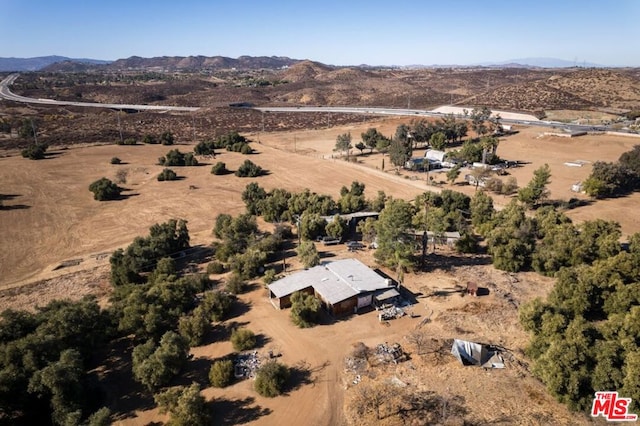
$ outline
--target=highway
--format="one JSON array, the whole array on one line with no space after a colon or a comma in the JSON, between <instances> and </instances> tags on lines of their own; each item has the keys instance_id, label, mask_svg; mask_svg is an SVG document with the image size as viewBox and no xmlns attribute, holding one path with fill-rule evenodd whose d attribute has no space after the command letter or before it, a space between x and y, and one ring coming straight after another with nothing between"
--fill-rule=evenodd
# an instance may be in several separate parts
<instances>
[{"instance_id":1,"label":"highway","mask_svg":"<svg viewBox=\"0 0 640 426\"><path fill-rule=\"evenodd\" d=\"M307 112L360 114L383 115L409 116L416 117L442 117L446 115L445 113L433 111L412 109L390 108L366 107L333 107L301 106L299 107L253 107L253 109L264 112L298 112L302 113ZM507 124L513 124L566 129L570 131L597 131L601 132L609 130L608 126L600 125L599 126L589 125L571 124L551 121L533 120L523 120L502 118L500 123ZM469 117L461 114L453 114L456 118L469 119Z\"/></svg>"},{"instance_id":2,"label":"highway","mask_svg":"<svg viewBox=\"0 0 640 426\"><path fill-rule=\"evenodd\" d=\"M0 98L12 101L31 104L73 106L82 107L105 108L123 110L154 111L159 111L192 112L201 109L197 107L165 106L153 105L117 104L107 104L91 102L60 101L49 99L38 99L25 97L12 93L9 88L19 76L19 74L12 74L0 82Z\"/></svg>"},{"instance_id":3,"label":"highway","mask_svg":"<svg viewBox=\"0 0 640 426\"><path fill-rule=\"evenodd\" d=\"M12 93L9 88L20 74L12 74L0 82L0 98L12 101L32 104L53 105L64 105L80 107L86 107L105 108L122 110L157 111L164 111L193 112L199 110L199 107L192 107L122 104L108 104L88 102L59 101L51 99L38 99L25 97ZM420 117L444 117L445 113L434 111L414 109L367 107L328 107L308 106L286 107L243 107L237 108L248 108L263 112L308 113L308 112L377 115L386 115ZM595 132L602 132L610 130L612 126L598 125L599 126L556 122L530 119L526 120L501 118L501 123L534 126L565 129L572 132L586 131ZM462 114L453 114L456 118L469 119Z\"/></svg>"}]
</instances>

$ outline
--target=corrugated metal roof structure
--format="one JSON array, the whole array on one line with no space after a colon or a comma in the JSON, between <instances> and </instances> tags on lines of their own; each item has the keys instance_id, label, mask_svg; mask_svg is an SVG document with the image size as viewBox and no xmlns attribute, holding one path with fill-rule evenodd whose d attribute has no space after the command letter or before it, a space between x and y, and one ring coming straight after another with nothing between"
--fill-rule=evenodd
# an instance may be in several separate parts
<instances>
[{"instance_id":1,"label":"corrugated metal roof structure","mask_svg":"<svg viewBox=\"0 0 640 426\"><path fill-rule=\"evenodd\" d=\"M274 296L280 298L312 286L328 303L335 304L361 293L366 293L388 288L391 284L389 280L384 278L358 260L354 259L344 259L326 263L288 276L269 284L269 289Z\"/></svg>"},{"instance_id":2,"label":"corrugated metal roof structure","mask_svg":"<svg viewBox=\"0 0 640 426\"><path fill-rule=\"evenodd\" d=\"M478 343L458 339L454 339L452 346L451 352L464 366L473 365L480 366L484 368L505 368L504 361L498 350L495 349L495 347Z\"/></svg>"}]
</instances>

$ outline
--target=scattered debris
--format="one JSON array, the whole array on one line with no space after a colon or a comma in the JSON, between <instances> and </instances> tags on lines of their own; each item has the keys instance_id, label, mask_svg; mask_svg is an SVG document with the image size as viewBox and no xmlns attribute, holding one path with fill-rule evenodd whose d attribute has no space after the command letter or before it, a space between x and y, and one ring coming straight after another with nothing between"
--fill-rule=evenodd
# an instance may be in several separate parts
<instances>
[{"instance_id":1,"label":"scattered debris","mask_svg":"<svg viewBox=\"0 0 640 426\"><path fill-rule=\"evenodd\" d=\"M237 355L234 361L234 374L236 378L255 378L255 374L257 370L260 366L260 360L258 356L258 351L252 351L254 352L239 354Z\"/></svg>"},{"instance_id":2,"label":"scattered debris","mask_svg":"<svg viewBox=\"0 0 640 426\"><path fill-rule=\"evenodd\" d=\"M392 362L395 364L407 360L407 356L404 352L400 344L396 343L390 346L386 342L376 346L375 350L375 354L378 360L378 361L387 363L388 362Z\"/></svg>"},{"instance_id":3,"label":"scattered debris","mask_svg":"<svg viewBox=\"0 0 640 426\"><path fill-rule=\"evenodd\" d=\"M399 318L406 315L405 311L401 308L394 305L388 306L390 305L383 305L378 315L380 321L386 321Z\"/></svg>"}]
</instances>

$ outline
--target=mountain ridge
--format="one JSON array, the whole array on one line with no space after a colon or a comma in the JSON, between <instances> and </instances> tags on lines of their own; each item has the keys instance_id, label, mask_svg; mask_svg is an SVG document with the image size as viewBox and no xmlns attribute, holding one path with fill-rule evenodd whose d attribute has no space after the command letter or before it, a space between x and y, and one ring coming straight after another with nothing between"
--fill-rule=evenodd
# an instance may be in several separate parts
<instances>
[{"instance_id":1,"label":"mountain ridge","mask_svg":"<svg viewBox=\"0 0 640 426\"><path fill-rule=\"evenodd\" d=\"M284 56L252 56L244 55L234 58L219 55L215 56L192 55L188 56L162 56L146 58L139 56L133 56L112 61L86 58L72 58L54 55L28 58L0 57L0 72L31 71L74 72L94 69L116 70L131 69L160 69L164 71L218 70L225 69L255 70L260 69L282 69L310 60L306 59L294 59ZM471 68L476 67L499 68L569 68L573 67L594 68L617 68L613 66L608 66L584 61L580 62L546 57L529 57L496 62L484 62L464 65L458 64L438 64L424 65L420 64L400 66L396 65L370 65L366 64L337 66L328 64L321 64L329 67L338 68L348 67L365 69L370 68L401 68L405 69L420 68Z\"/></svg>"}]
</instances>

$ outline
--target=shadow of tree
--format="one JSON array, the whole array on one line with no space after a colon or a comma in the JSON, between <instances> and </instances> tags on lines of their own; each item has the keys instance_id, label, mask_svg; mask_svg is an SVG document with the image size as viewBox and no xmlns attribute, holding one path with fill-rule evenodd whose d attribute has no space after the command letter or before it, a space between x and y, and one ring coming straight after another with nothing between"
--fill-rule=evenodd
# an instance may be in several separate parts
<instances>
[{"instance_id":1,"label":"shadow of tree","mask_svg":"<svg viewBox=\"0 0 640 426\"><path fill-rule=\"evenodd\" d=\"M4 211L13 210L18 210L27 209L31 208L31 206L23 204L8 205L4 205L3 201L10 201L21 196L22 195L16 194L0 194L0 210L6 210Z\"/></svg>"},{"instance_id":2,"label":"shadow of tree","mask_svg":"<svg viewBox=\"0 0 640 426\"><path fill-rule=\"evenodd\" d=\"M92 381L95 377L96 389L104 395L103 405L107 406L112 412L112 419L119 420L134 417L137 410L148 410L156 406L152 394L134 379L132 372L132 352L135 342L130 338L122 338L114 341L103 352L96 355L96 359L99 360L97 368L89 372L89 376Z\"/></svg>"},{"instance_id":3,"label":"shadow of tree","mask_svg":"<svg viewBox=\"0 0 640 426\"><path fill-rule=\"evenodd\" d=\"M463 256L455 255L454 256L448 255L443 255L436 253L431 253L427 256L426 269L429 270L436 270L438 269L446 271L459 267L468 266L475 266L488 265L492 263L490 255L467 255Z\"/></svg>"},{"instance_id":4,"label":"shadow of tree","mask_svg":"<svg viewBox=\"0 0 640 426\"><path fill-rule=\"evenodd\" d=\"M317 379L317 375L329 366L331 362L327 361L315 367L311 367L306 361L302 360L289 368L290 376L283 390L283 394L287 394L298 389L304 385L315 385Z\"/></svg>"},{"instance_id":5,"label":"shadow of tree","mask_svg":"<svg viewBox=\"0 0 640 426\"><path fill-rule=\"evenodd\" d=\"M0 210L4 211L17 210L22 210L31 208L31 206L22 204L17 204L15 205L0 205Z\"/></svg>"},{"instance_id":6,"label":"shadow of tree","mask_svg":"<svg viewBox=\"0 0 640 426\"><path fill-rule=\"evenodd\" d=\"M226 317L226 320L232 319L243 315L249 312L251 308L251 303L243 301L237 298L236 298L232 305L231 309Z\"/></svg>"},{"instance_id":7,"label":"shadow of tree","mask_svg":"<svg viewBox=\"0 0 640 426\"><path fill-rule=\"evenodd\" d=\"M266 347L266 345L272 341L272 339L264 334L260 333L255 336L256 340L256 343L255 348L257 349Z\"/></svg>"},{"instance_id":8,"label":"shadow of tree","mask_svg":"<svg viewBox=\"0 0 640 426\"><path fill-rule=\"evenodd\" d=\"M213 363L213 360L206 358L195 358L188 362L177 379L173 381L172 385L188 386L192 383L195 382L199 383L202 387L209 387L209 372Z\"/></svg>"},{"instance_id":9,"label":"shadow of tree","mask_svg":"<svg viewBox=\"0 0 640 426\"><path fill-rule=\"evenodd\" d=\"M255 398L251 397L247 397L243 399L216 399L207 403L214 414L213 420L213 424L224 426L244 424L255 421L264 416L271 414L272 410L268 408L264 408L259 405L255 405Z\"/></svg>"}]
</instances>

